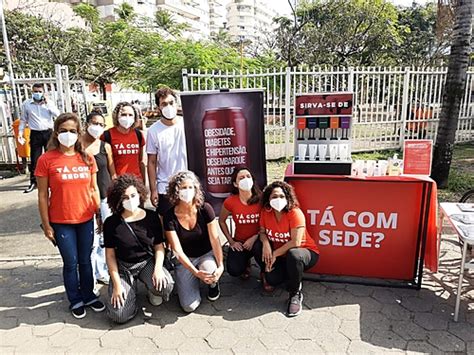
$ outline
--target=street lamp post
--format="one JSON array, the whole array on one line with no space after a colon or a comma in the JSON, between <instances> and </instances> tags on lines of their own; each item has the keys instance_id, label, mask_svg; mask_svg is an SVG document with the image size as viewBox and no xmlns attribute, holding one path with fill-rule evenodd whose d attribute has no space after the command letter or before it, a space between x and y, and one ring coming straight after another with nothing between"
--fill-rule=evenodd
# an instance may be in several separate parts
<instances>
[{"instance_id":1,"label":"street lamp post","mask_svg":"<svg viewBox=\"0 0 474 355\"><path fill-rule=\"evenodd\" d=\"M13 121L18 117L18 111L17 100L15 80L12 64L10 51L9 46L8 36L6 27L4 13L3 2L4 1L0 0L0 23L2 32L4 48L5 49L7 65L8 69L9 76L12 89L13 103Z\"/></svg>"},{"instance_id":2,"label":"street lamp post","mask_svg":"<svg viewBox=\"0 0 474 355\"><path fill-rule=\"evenodd\" d=\"M244 39L245 37L242 35L239 36L240 48L240 68L241 74L243 71L243 57Z\"/></svg>"}]
</instances>

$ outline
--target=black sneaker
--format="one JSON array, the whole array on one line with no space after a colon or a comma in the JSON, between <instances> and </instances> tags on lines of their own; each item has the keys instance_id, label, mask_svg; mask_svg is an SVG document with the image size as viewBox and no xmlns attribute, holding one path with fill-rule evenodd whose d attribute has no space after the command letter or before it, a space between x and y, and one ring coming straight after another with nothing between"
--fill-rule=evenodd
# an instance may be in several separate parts
<instances>
[{"instance_id":1,"label":"black sneaker","mask_svg":"<svg viewBox=\"0 0 474 355\"><path fill-rule=\"evenodd\" d=\"M29 193L34 191L37 187L36 183L31 183L24 191L24 193Z\"/></svg>"},{"instance_id":2,"label":"black sneaker","mask_svg":"<svg viewBox=\"0 0 474 355\"><path fill-rule=\"evenodd\" d=\"M72 310L71 311L72 315L77 319L81 319L85 317L86 315L86 310L84 306L83 306L76 308Z\"/></svg>"},{"instance_id":3,"label":"black sneaker","mask_svg":"<svg viewBox=\"0 0 474 355\"><path fill-rule=\"evenodd\" d=\"M288 317L292 317L296 316L300 314L302 310L302 307L303 295L301 291L298 291L295 293L289 298L288 303L287 315Z\"/></svg>"},{"instance_id":4,"label":"black sneaker","mask_svg":"<svg viewBox=\"0 0 474 355\"><path fill-rule=\"evenodd\" d=\"M207 297L209 301L213 301L217 300L220 296L220 290L219 283L216 283L213 288L210 284L208 288L208 293Z\"/></svg>"},{"instance_id":5,"label":"black sneaker","mask_svg":"<svg viewBox=\"0 0 474 355\"><path fill-rule=\"evenodd\" d=\"M93 303L89 305L88 306L95 312L100 312L104 311L106 307L105 306L101 301L98 300Z\"/></svg>"}]
</instances>

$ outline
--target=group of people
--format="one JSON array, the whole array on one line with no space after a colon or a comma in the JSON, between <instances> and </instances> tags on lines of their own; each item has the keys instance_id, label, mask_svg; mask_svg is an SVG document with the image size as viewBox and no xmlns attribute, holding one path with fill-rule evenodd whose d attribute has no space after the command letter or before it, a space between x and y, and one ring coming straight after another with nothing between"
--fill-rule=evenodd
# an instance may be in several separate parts
<instances>
[{"instance_id":1,"label":"group of people","mask_svg":"<svg viewBox=\"0 0 474 355\"><path fill-rule=\"evenodd\" d=\"M230 275L247 280L250 276L250 262L253 257L259 267L263 290L271 293L276 285L286 282L289 295L286 315L295 316L301 312L303 296L301 286L303 272L316 264L319 254L316 244L307 231L304 217L291 186L281 181L272 182L261 192L251 171L246 167L235 167L232 177L233 192L225 201L217 221L213 207L207 203L198 177L187 169L186 147L183 118L177 115L177 95L170 88L162 88L154 95L162 117L149 128L146 137L143 131L136 128L141 112L132 104L124 102L117 104L112 115L114 126L105 131L105 119L99 111L88 114L83 131L79 118L73 113L63 113L52 119L56 113L45 99L35 95L28 104L33 108L22 115L21 127L29 126L34 133L36 127L46 128L50 136L45 152L33 164L32 189L38 187L39 209L44 234L59 250L63 260L64 284L72 315L77 318L85 318L87 307L96 312L106 311L109 318L118 323L125 323L137 314L137 284L139 280L145 284L150 304L157 306L170 298L175 288L184 312L194 312L201 303L200 284L207 284L207 298L212 302L220 297L219 281L224 272L224 258L218 230L218 224L230 244L225 267ZM96 280L108 283L108 294L103 303L95 291ZM48 111L49 122L36 126L41 110ZM233 236L226 223L231 215L236 227ZM143 208L148 198L157 211ZM148 177L149 195L145 185Z\"/></svg>"}]
</instances>

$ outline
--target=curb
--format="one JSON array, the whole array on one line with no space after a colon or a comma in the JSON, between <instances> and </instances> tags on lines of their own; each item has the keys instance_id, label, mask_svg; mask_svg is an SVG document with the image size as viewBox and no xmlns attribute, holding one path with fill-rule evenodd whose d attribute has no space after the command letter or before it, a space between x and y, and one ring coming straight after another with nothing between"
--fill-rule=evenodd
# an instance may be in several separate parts
<instances>
[{"instance_id":1,"label":"curb","mask_svg":"<svg viewBox=\"0 0 474 355\"><path fill-rule=\"evenodd\" d=\"M59 255L46 255L44 256L34 256L14 257L0 257L0 262L5 262L24 261L43 260L61 260L61 256Z\"/></svg>"}]
</instances>

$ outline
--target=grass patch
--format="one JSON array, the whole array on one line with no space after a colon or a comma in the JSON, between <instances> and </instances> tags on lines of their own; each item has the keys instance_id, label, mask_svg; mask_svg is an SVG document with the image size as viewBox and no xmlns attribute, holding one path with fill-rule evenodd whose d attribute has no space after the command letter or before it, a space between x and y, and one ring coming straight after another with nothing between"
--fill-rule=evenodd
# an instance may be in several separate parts
<instances>
[{"instance_id":1,"label":"grass patch","mask_svg":"<svg viewBox=\"0 0 474 355\"><path fill-rule=\"evenodd\" d=\"M387 159L393 157L394 154L398 154L398 157L401 158L403 153L399 150L384 150L382 151L367 152L353 153L352 156L353 161L358 160L389 160Z\"/></svg>"},{"instance_id":2,"label":"grass patch","mask_svg":"<svg viewBox=\"0 0 474 355\"><path fill-rule=\"evenodd\" d=\"M276 180L283 180L286 167L292 162L292 158L286 159L287 158L283 158L277 160L267 161L267 179L268 183L270 183Z\"/></svg>"}]
</instances>

